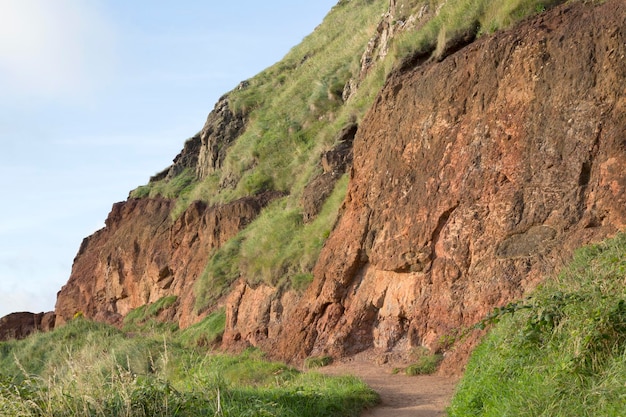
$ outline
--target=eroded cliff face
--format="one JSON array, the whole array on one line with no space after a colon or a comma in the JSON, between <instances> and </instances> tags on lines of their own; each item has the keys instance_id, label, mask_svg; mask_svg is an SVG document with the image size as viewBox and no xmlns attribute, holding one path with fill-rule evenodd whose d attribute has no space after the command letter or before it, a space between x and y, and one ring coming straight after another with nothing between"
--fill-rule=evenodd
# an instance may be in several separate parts
<instances>
[{"instance_id":1,"label":"eroded cliff face","mask_svg":"<svg viewBox=\"0 0 626 417\"><path fill-rule=\"evenodd\" d=\"M368 350L387 360L399 359L413 347L425 346L434 351L446 350L445 340L480 320L488 311L518 298L555 270L574 248L612 235L626 226L626 3L616 0L595 7L582 4L564 6L526 22L509 31L483 38L438 63L429 63L393 74L360 127L354 143L354 165L342 216L319 257L313 283L295 307L284 306L276 339L262 342L276 356L291 361L318 354L345 356ZM475 339L470 337L445 354L444 372L458 371Z\"/></svg>"},{"instance_id":2,"label":"eroded cliff face","mask_svg":"<svg viewBox=\"0 0 626 417\"><path fill-rule=\"evenodd\" d=\"M404 361L415 346L447 353L442 372L458 372L479 335L474 334L450 348L448 341L496 307L521 297L560 265L576 247L613 235L626 227L626 6L622 0L610 0L599 6L579 3L558 8L527 21L509 31L482 38L450 56L451 48L439 53L436 60L411 66L422 59L408 60L388 80L377 101L361 124L346 127L344 143L353 143L353 150L338 148L325 156L324 171L305 188L301 201L305 222L314 218L339 175L348 167L351 181L339 220L325 245L314 270L315 279L303 295L263 284L249 285L255 277L241 277L223 300L227 317L223 348L257 345L276 358L296 362L310 355L350 356L364 351L383 361ZM116 324L132 309L174 294L179 298L167 316L185 328L202 315L194 310L194 285L213 251L244 228L277 193L268 193L212 208L196 201L177 221L170 217L174 202L164 199L132 199L114 206L104 229L83 241L67 285L59 292L56 310L58 324L78 314ZM159 179L171 177L185 169L194 169L199 179L220 167L229 144L245 129L245 115L234 112L225 95L208 119L204 129L187 142L183 151ZM397 6L394 0L361 64L382 55L391 35L385 24Z\"/></svg>"},{"instance_id":3,"label":"eroded cliff face","mask_svg":"<svg viewBox=\"0 0 626 417\"><path fill-rule=\"evenodd\" d=\"M255 218L263 207L281 194L273 191L253 197L244 198L225 205L209 206L201 202L194 202L177 220L172 220L171 211L175 202L165 199L131 199L125 202L115 204L106 221L106 227L84 240L74 262L71 275L68 282L58 294L56 306L57 324L62 324L79 313L89 318L114 324L120 324L123 317L133 309L156 301L165 296L176 295L179 299L171 309L169 318L178 322L181 327L187 327L201 316L194 308L195 298L193 292L195 281L203 271L210 253L234 236Z\"/></svg>"}]
</instances>

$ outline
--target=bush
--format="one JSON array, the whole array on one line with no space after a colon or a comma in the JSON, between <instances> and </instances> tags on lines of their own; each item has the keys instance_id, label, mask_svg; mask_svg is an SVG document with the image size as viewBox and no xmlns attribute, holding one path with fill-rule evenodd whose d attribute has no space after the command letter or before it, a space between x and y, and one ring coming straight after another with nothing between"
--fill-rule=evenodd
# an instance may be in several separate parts
<instances>
[{"instance_id":1,"label":"bush","mask_svg":"<svg viewBox=\"0 0 626 417\"><path fill-rule=\"evenodd\" d=\"M432 374L436 372L444 356L440 354L431 354L426 352L419 355L419 357L416 362L408 366L405 370L405 374L409 376L426 375Z\"/></svg>"}]
</instances>

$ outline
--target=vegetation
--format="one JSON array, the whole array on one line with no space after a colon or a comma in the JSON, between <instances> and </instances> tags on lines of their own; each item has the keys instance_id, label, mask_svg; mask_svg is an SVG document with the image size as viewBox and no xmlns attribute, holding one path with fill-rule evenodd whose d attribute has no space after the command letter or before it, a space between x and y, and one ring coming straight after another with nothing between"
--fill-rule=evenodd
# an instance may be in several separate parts
<instances>
[{"instance_id":1,"label":"vegetation","mask_svg":"<svg viewBox=\"0 0 626 417\"><path fill-rule=\"evenodd\" d=\"M237 236L215 251L203 273L196 282L196 309L201 311L211 306L220 296L224 295L231 283L241 275L246 276L249 282L254 284L262 282L269 285L288 287L300 291L304 290L313 279L311 272L323 245L333 226L347 189L348 178L345 174L337 183L333 192L326 201L320 213L311 223L303 224L301 208L292 206L292 200L288 197L275 201L253 222Z\"/></svg>"},{"instance_id":2,"label":"vegetation","mask_svg":"<svg viewBox=\"0 0 626 417\"><path fill-rule=\"evenodd\" d=\"M420 1L422 7L427 7L427 10L438 10L438 12L420 26L418 30L405 32L396 43L395 50L396 60L401 61L414 55L424 55L428 56L432 53L439 56L445 48L446 44L453 43L460 38L466 37L470 38L493 32L499 29L507 28L529 15L543 11L550 7L564 2L565 0L445 0Z\"/></svg>"},{"instance_id":3,"label":"vegetation","mask_svg":"<svg viewBox=\"0 0 626 417\"><path fill-rule=\"evenodd\" d=\"M418 348L412 353L416 358L415 362L404 369L405 374L409 376L424 375L428 375L436 372L443 358L443 355L438 353L431 353L427 348Z\"/></svg>"},{"instance_id":4,"label":"vegetation","mask_svg":"<svg viewBox=\"0 0 626 417\"><path fill-rule=\"evenodd\" d=\"M183 345L191 347L195 346L202 347L209 347L220 341L224 332L226 320L225 308L221 308L207 316L204 320L181 331L178 337L178 339Z\"/></svg>"},{"instance_id":5,"label":"vegetation","mask_svg":"<svg viewBox=\"0 0 626 417\"><path fill-rule=\"evenodd\" d=\"M621 416L626 408L626 261L626 234L621 234L614 239L578 250L571 263L562 273L539 289L527 299L498 310L488 320L497 324L473 354L449 410L451 416Z\"/></svg>"},{"instance_id":6,"label":"vegetation","mask_svg":"<svg viewBox=\"0 0 626 417\"><path fill-rule=\"evenodd\" d=\"M178 338L184 335L176 333L164 337L155 333L133 338L111 327L79 318L50 333L34 335L24 341L0 342L0 415L49 417L120 416L128 417L165 416L357 416L363 408L375 403L378 397L360 381L350 377L332 378L310 373L301 373L282 364L267 362L259 351L249 350L238 356L211 354L184 346Z\"/></svg>"},{"instance_id":7,"label":"vegetation","mask_svg":"<svg viewBox=\"0 0 626 417\"><path fill-rule=\"evenodd\" d=\"M326 356L320 356L310 357L305 360L304 365L306 369L311 369L323 367L330 365L333 361L333 358L325 355Z\"/></svg>"},{"instance_id":8,"label":"vegetation","mask_svg":"<svg viewBox=\"0 0 626 417\"><path fill-rule=\"evenodd\" d=\"M142 306L135 309L128 313L124 318L124 331L132 331L140 328L144 329L147 327L164 331L168 330L172 331L177 329L177 325L157 320L158 315L164 310L174 305L177 301L177 296L172 295L164 297L153 303Z\"/></svg>"}]
</instances>

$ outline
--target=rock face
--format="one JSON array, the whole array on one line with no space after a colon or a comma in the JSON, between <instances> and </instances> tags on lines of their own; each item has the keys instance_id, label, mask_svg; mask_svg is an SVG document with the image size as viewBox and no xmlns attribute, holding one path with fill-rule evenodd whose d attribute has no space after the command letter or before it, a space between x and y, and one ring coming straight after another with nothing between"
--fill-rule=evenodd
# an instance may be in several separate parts
<instances>
[{"instance_id":1,"label":"rock face","mask_svg":"<svg viewBox=\"0 0 626 417\"><path fill-rule=\"evenodd\" d=\"M316 176L305 188L300 202L303 208L303 218L304 222L308 222L314 219L320 211L324 203L332 192L338 180L347 170L352 164L352 144L358 128L357 123L351 123L343 128L340 132L336 140L337 144L333 149L323 153L320 161L323 171L320 175Z\"/></svg>"},{"instance_id":2,"label":"rock face","mask_svg":"<svg viewBox=\"0 0 626 417\"><path fill-rule=\"evenodd\" d=\"M55 312L40 313L20 312L18 313L12 313L6 316L0 318L0 341L5 341L15 339L22 339L37 331L49 331L53 329L55 325Z\"/></svg>"},{"instance_id":3,"label":"rock face","mask_svg":"<svg viewBox=\"0 0 626 417\"><path fill-rule=\"evenodd\" d=\"M626 226L626 2L614 0L595 7L578 3L558 8L527 21L512 30L481 39L442 60L394 73L361 125L354 142L354 163L343 215L323 249L314 271L315 280L297 305L283 308L277 340L260 342L277 357L297 361L309 355L328 354L342 356L370 350L391 358L419 345L443 351L444 339L477 322L490 310L520 297L551 272L578 246L610 236ZM458 372L473 338L447 353L443 370Z\"/></svg>"},{"instance_id":4,"label":"rock face","mask_svg":"<svg viewBox=\"0 0 626 417\"><path fill-rule=\"evenodd\" d=\"M210 113L204 126L200 134L201 145L198 155L198 163L196 171L196 175L198 179L202 179L221 167L225 157L227 149L233 142L238 137L242 134L245 128L247 116L243 113L232 109L228 96L224 95L216 104L214 110Z\"/></svg>"},{"instance_id":5,"label":"rock face","mask_svg":"<svg viewBox=\"0 0 626 417\"><path fill-rule=\"evenodd\" d=\"M186 169L191 169L195 170L198 165L198 157L202 143L201 138L201 131L186 141L182 151L175 157L171 166L150 178L150 182L154 182L162 180L170 181Z\"/></svg>"},{"instance_id":6,"label":"rock face","mask_svg":"<svg viewBox=\"0 0 626 417\"><path fill-rule=\"evenodd\" d=\"M235 235L255 218L263 207L281 193L271 192L254 197L244 198L222 206L210 206L196 201L176 220L172 220L170 214L175 202L165 199L131 199L125 202L115 204L106 221L106 227L84 240L75 259L69 281L59 292L55 309L58 323L62 324L78 313L82 313L85 317L118 325L122 318L133 309L156 301L165 296L175 295L179 297L173 316L183 328L198 318L194 308L193 284L205 268L210 253Z\"/></svg>"},{"instance_id":7,"label":"rock face","mask_svg":"<svg viewBox=\"0 0 626 417\"><path fill-rule=\"evenodd\" d=\"M191 138L186 141L182 151L175 157L171 166L150 178L150 182L162 180L171 180L186 169L190 169L194 171L197 178L202 179L221 167L228 148L245 130L247 116L244 112L233 110L228 95L224 95L219 99L214 108L209 114L202 130ZM245 82L240 84L239 88L245 88Z\"/></svg>"}]
</instances>

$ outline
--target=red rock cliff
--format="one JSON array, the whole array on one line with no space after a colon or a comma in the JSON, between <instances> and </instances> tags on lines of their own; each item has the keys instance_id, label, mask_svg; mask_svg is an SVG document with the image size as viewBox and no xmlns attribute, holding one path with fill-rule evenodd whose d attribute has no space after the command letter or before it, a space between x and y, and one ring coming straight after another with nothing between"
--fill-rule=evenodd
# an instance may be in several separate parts
<instances>
[{"instance_id":1,"label":"red rock cliff","mask_svg":"<svg viewBox=\"0 0 626 417\"><path fill-rule=\"evenodd\" d=\"M626 227L626 2L615 0L596 7L582 4L561 7L505 32L485 37L445 59L394 73L358 130L354 145L354 165L342 217L326 244L316 265L314 282L296 306L284 314L276 333L277 343L267 342L276 356L291 360L318 354L349 355L367 350L392 358L421 345L440 351L443 338L479 321L490 309L518 298L534 286L577 246L609 236ZM472 341L449 352L445 364L448 371L458 370Z\"/></svg>"},{"instance_id":2,"label":"red rock cliff","mask_svg":"<svg viewBox=\"0 0 626 417\"><path fill-rule=\"evenodd\" d=\"M194 283L205 267L211 251L219 247L253 220L267 203L280 194L270 192L255 197L243 198L227 205L210 207L200 202L195 202L175 221L170 216L174 202L166 199L131 199L125 202L115 204L106 222L106 227L84 240L74 262L71 275L68 282L58 294L56 306L57 324L62 324L79 312L89 318L118 325L122 318L133 309L156 301L165 296L175 295L179 297L171 318L185 328L199 317L194 310Z\"/></svg>"}]
</instances>

